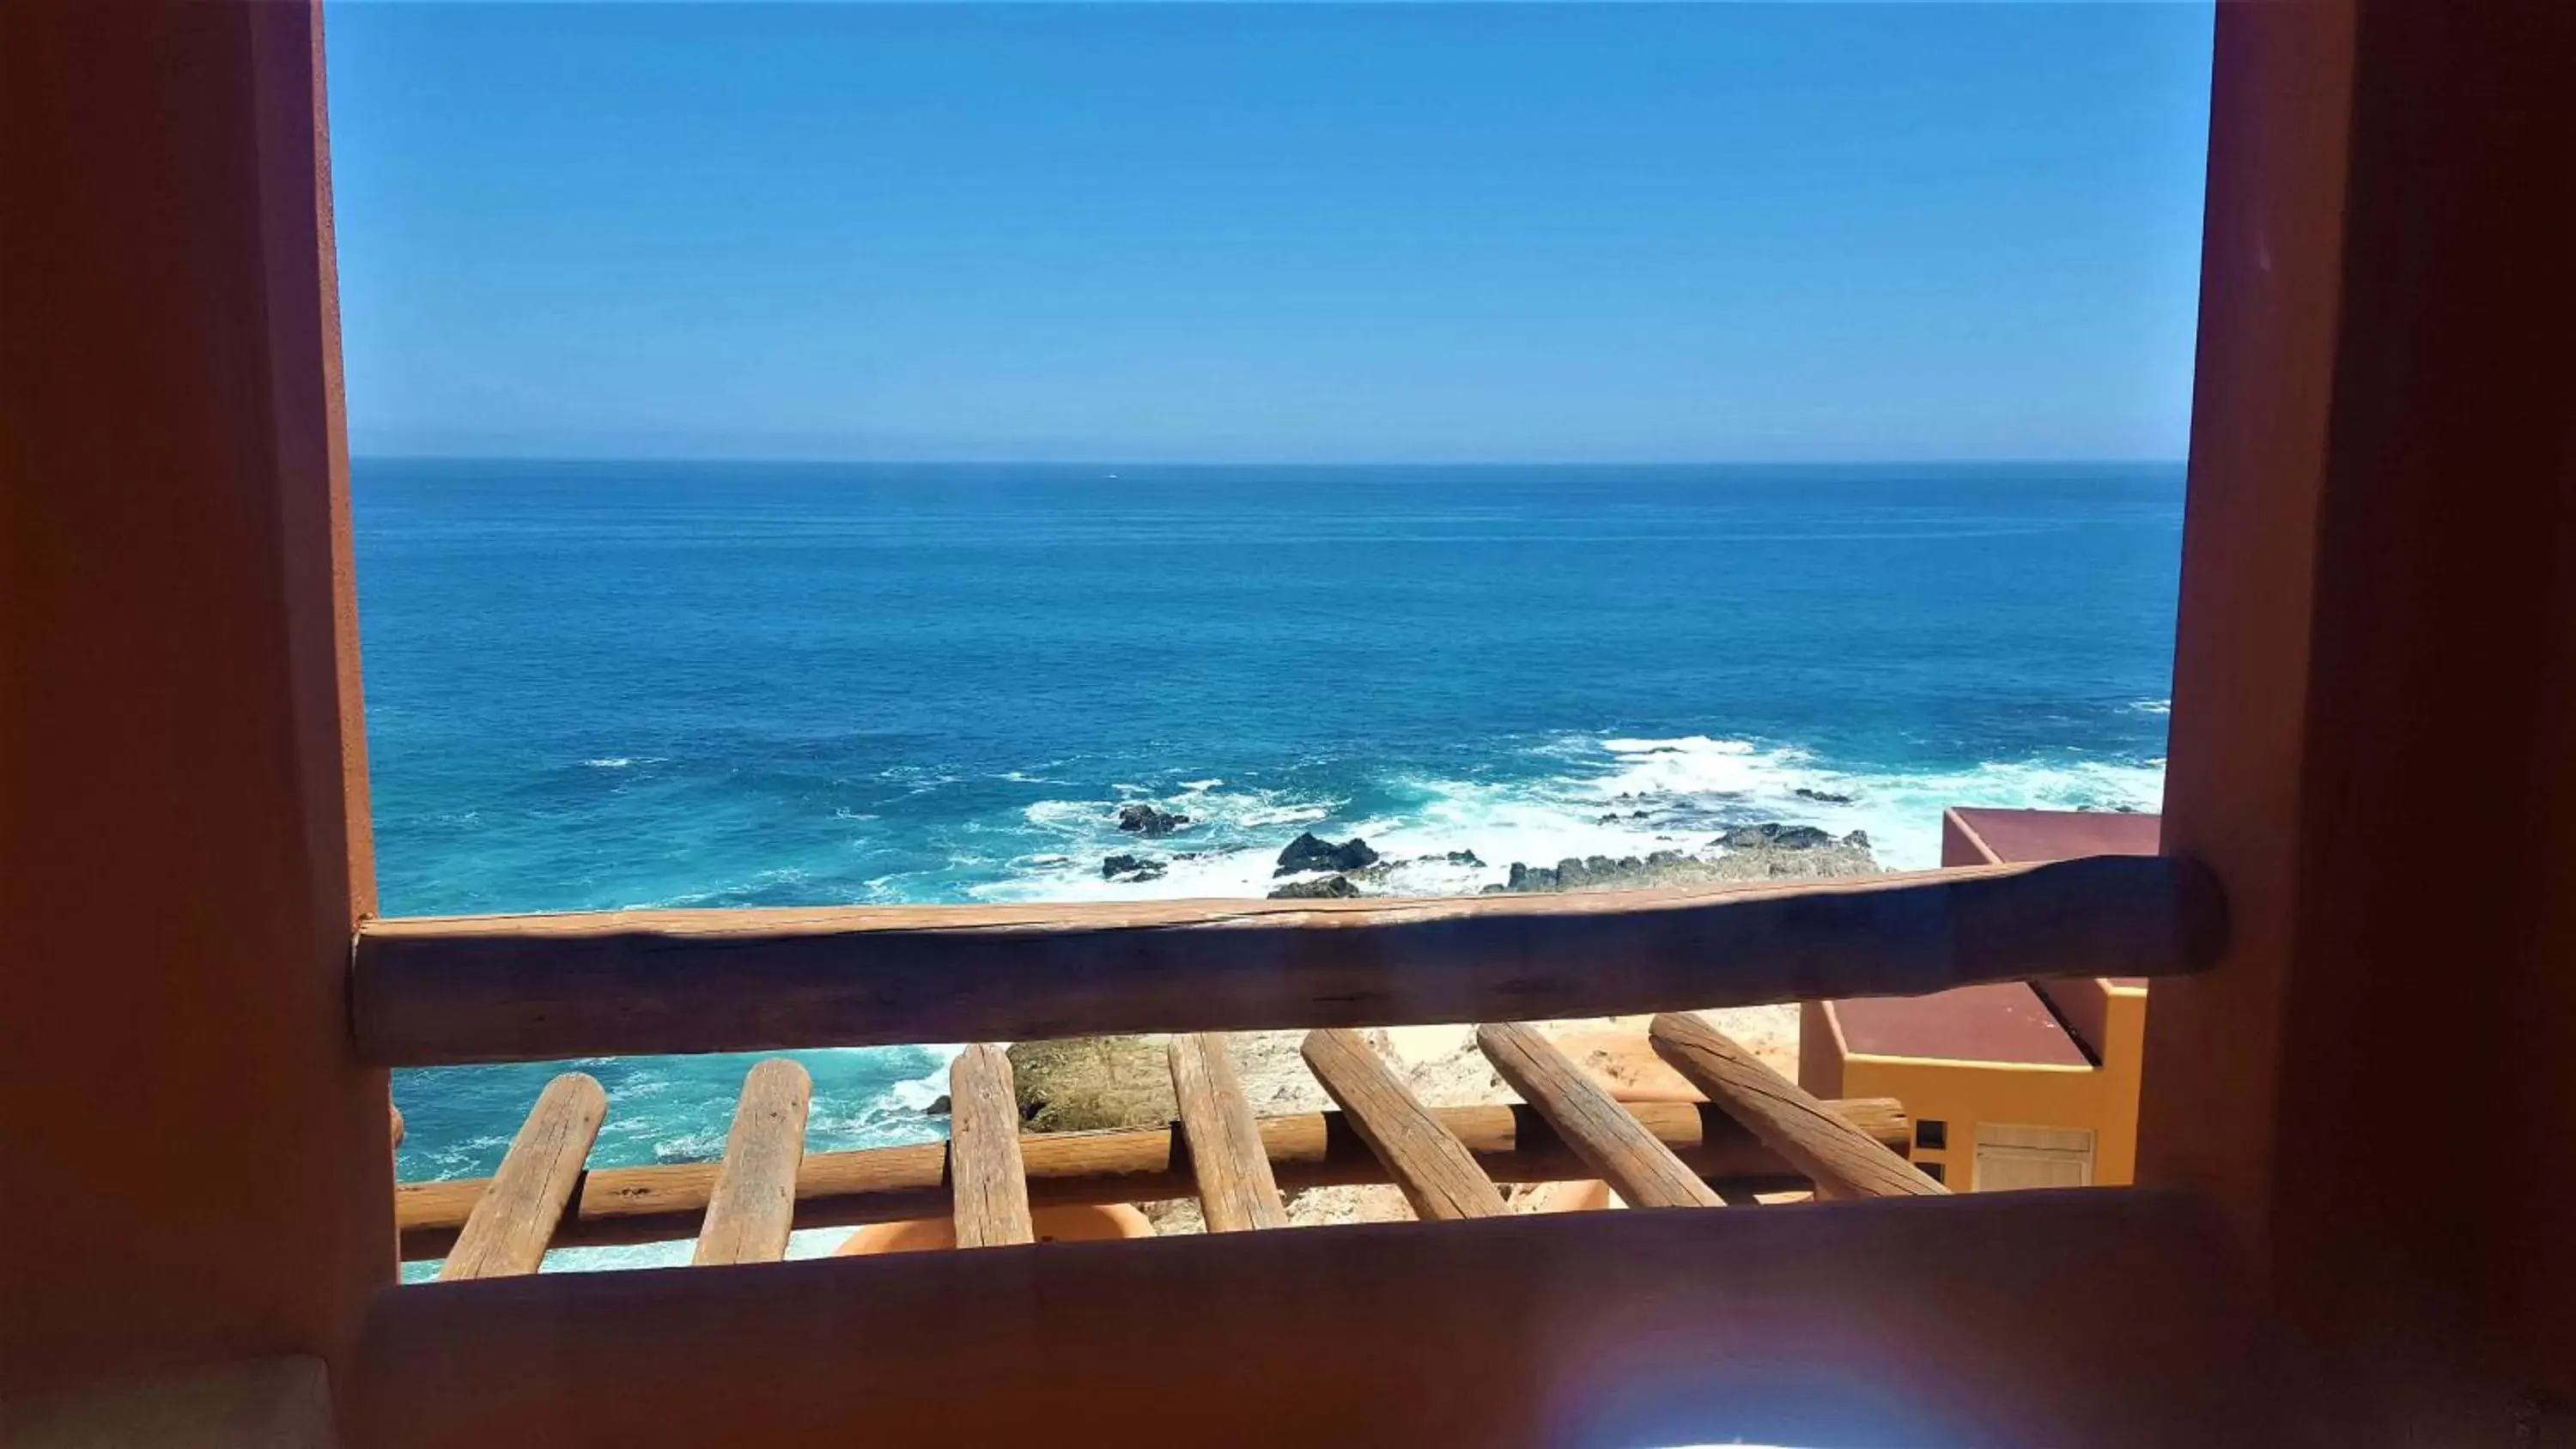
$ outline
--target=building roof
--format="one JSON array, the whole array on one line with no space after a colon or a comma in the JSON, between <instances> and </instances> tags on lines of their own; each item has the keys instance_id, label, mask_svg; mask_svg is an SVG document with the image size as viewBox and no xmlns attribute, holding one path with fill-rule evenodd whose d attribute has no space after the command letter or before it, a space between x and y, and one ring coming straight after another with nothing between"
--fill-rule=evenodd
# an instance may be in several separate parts
<instances>
[{"instance_id":1,"label":"building roof","mask_svg":"<svg viewBox=\"0 0 2576 1449\"><path fill-rule=\"evenodd\" d=\"M2159 853L2161 816L2141 813L2055 811L1954 807L1952 813L1975 834L1998 863L2040 862L2089 855L2151 855Z\"/></svg>"},{"instance_id":2,"label":"building roof","mask_svg":"<svg viewBox=\"0 0 2576 1449\"><path fill-rule=\"evenodd\" d=\"M1848 999L1832 1004L1848 1050L1859 1054L2080 1067L2091 1065L2086 1055L2028 984L2015 982L1957 988L1926 996Z\"/></svg>"}]
</instances>

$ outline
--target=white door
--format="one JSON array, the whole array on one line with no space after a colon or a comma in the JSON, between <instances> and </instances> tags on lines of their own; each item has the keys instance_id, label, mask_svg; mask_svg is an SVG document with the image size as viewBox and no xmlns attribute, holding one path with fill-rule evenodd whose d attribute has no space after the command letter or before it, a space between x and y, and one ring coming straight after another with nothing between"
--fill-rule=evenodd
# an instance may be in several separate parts
<instances>
[{"instance_id":1,"label":"white door","mask_svg":"<svg viewBox=\"0 0 2576 1449\"><path fill-rule=\"evenodd\" d=\"M2095 1134L2090 1130L1979 1123L1976 1129L1972 1191L1990 1191L2089 1186L2092 1179Z\"/></svg>"}]
</instances>

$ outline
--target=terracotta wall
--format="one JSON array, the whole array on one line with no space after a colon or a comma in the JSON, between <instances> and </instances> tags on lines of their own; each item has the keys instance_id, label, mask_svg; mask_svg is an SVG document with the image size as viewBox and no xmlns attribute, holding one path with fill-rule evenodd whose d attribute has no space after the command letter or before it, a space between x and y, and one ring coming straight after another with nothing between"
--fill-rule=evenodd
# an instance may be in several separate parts
<instances>
[{"instance_id":1,"label":"terracotta wall","mask_svg":"<svg viewBox=\"0 0 2576 1449\"><path fill-rule=\"evenodd\" d=\"M347 604L337 346L314 85L319 12L299 4L11 4L0 46L0 182L7 236L0 257L0 748L0 1101L8 1178L0 1194L0 1393L155 1367L290 1351L340 1353L368 1291L393 1272L385 1082L349 1058L343 992L349 925L369 894L362 761L354 748L355 658Z\"/></svg>"},{"instance_id":2,"label":"terracotta wall","mask_svg":"<svg viewBox=\"0 0 2576 1449\"><path fill-rule=\"evenodd\" d=\"M2223 5L2203 319L2165 841L2222 871L2236 922L2234 950L2212 977L2158 983L2150 1028L2141 1177L2197 1187L2227 1205L2263 1253L2280 1300L2386 1426L2429 1441L2507 1443L2576 1387L2576 1245L2564 1229L2576 1171L2576 782L2576 388L2568 340L2576 334L2576 117L2565 67L2576 50L2576 8L2556 3Z\"/></svg>"}]
</instances>

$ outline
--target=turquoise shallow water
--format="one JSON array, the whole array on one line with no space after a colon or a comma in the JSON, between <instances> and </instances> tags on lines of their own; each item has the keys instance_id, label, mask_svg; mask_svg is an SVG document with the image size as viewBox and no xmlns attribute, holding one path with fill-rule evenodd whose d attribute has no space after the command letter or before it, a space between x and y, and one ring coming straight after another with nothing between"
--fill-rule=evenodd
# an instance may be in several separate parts
<instances>
[{"instance_id":1,"label":"turquoise shallow water","mask_svg":"<svg viewBox=\"0 0 2576 1449\"><path fill-rule=\"evenodd\" d=\"M1394 889L1472 891L1515 862L1693 847L1728 822L1783 819L1869 833L1886 864L1931 864L1944 803L2154 808L2160 798L2182 492L2179 465L1424 468L923 467L359 460L354 488L380 885L390 913L1262 893L1277 849L1301 830L1364 835L1391 858L1474 851L1483 867L1431 861L1398 870ZM589 1061L613 1099L597 1163L713 1156L748 1058ZM488 1172L553 1063L398 1073L405 1178ZM811 1052L816 1149L929 1138L946 1048ZM1117 805L1141 799L1191 815L1187 831L1143 846L1114 828ZM1103 881L1102 856L1142 848L1166 868L1151 882ZM557 1255L571 1261L661 1261L685 1246Z\"/></svg>"}]
</instances>

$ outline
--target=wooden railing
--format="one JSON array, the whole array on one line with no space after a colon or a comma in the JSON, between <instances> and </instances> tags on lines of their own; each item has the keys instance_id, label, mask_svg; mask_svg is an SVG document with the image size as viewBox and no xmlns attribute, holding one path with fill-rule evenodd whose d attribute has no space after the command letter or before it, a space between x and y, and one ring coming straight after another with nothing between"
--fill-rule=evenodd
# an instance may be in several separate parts
<instances>
[{"instance_id":1,"label":"wooden railing","mask_svg":"<svg viewBox=\"0 0 2576 1449\"><path fill-rule=\"evenodd\" d=\"M2187 860L2150 857L2096 857L1789 885L1435 899L668 911L369 920L353 944L352 1031L365 1058L395 1065L1174 1032L1406 1025L1638 1013L1856 996L1920 994L1972 983L2057 976L2156 976L2201 970L2214 959L2226 933L2223 902L2209 873Z\"/></svg>"},{"instance_id":2,"label":"wooden railing","mask_svg":"<svg viewBox=\"0 0 2576 1449\"><path fill-rule=\"evenodd\" d=\"M491 1181L409 1184L399 1194L404 1255L446 1257L445 1277L527 1273L549 1246L698 1237L701 1262L761 1261L782 1255L790 1228L949 1216L966 1247L1029 1241L1032 1206L1201 1197L1216 1229L1279 1226L1283 1188L1392 1180L1426 1219L1505 1213L1497 1183L1601 1179L1636 1206L1716 1206L1786 1180L1828 1196L1938 1195L1944 1190L1902 1158L1904 1113L1892 1102L1819 1103L1688 1011L1789 1000L1925 992L1980 982L2052 976L2154 976L2205 969L2224 944L2225 908L2207 872L2176 858L2098 857L1781 886L1433 900L616 913L371 921L355 942L355 1030L361 1049L382 1062L421 1063L1168 1031L1180 1120L1171 1129L1022 1138L1002 1052L970 1046L952 1069L952 1139L944 1144L804 1156L805 1074L782 1059L755 1068L722 1163L581 1172L605 1107L596 1083L577 1073L555 1079ZM1528 1106L1434 1110L1415 1099L1351 1027L1482 1020L1478 1045ZM1652 1049L1705 1096L1704 1104L1620 1104L1523 1019L1657 1012ZM1342 1111L1255 1121L1233 1083L1221 1030L1307 1028L1306 1061Z\"/></svg>"},{"instance_id":3,"label":"wooden railing","mask_svg":"<svg viewBox=\"0 0 2576 1449\"><path fill-rule=\"evenodd\" d=\"M1202 1192L1201 1154L1167 1126L1027 1135L1020 1142L1030 1203L1035 1208L1179 1200ZM953 1211L945 1141L805 1155L793 1178L793 1226L801 1230L945 1217ZM623 1245L699 1237L723 1169L718 1161L591 1169L561 1209L548 1241L551 1247ZM1625 1109L1696 1174L1731 1193L1778 1192L1805 1185L1800 1171L1720 1109L1703 1102L1625 1103ZM1532 1108L1499 1104L1430 1109L1442 1127L1465 1146L1480 1173L1495 1183L1517 1184L1565 1181L1590 1176L1590 1169ZM1327 1111L1257 1118L1255 1130L1278 1191L1388 1183L1390 1174L1342 1113ZM413 1260L444 1258L492 1180L479 1178L403 1183L396 1195L402 1257ZM1910 1120L1893 1099L1869 1098L1828 1102L1833 1113L1891 1149L1903 1150L1910 1138Z\"/></svg>"}]
</instances>

